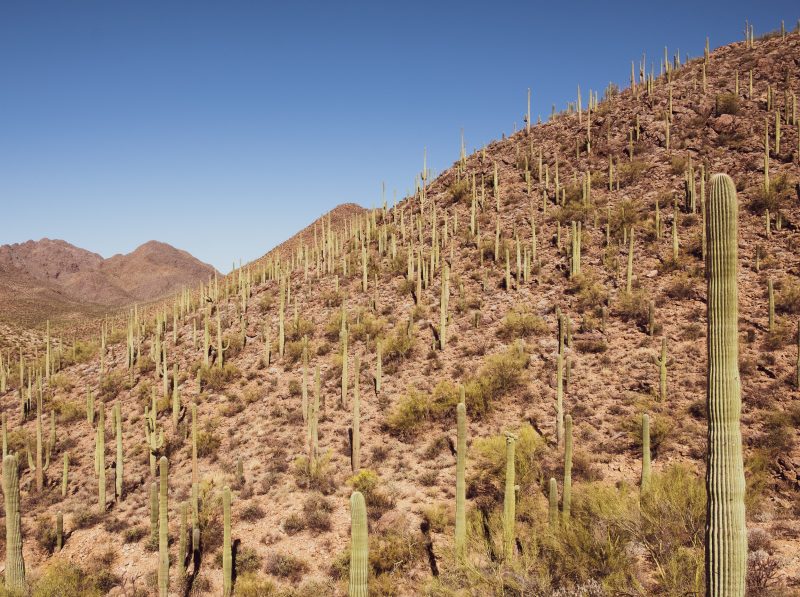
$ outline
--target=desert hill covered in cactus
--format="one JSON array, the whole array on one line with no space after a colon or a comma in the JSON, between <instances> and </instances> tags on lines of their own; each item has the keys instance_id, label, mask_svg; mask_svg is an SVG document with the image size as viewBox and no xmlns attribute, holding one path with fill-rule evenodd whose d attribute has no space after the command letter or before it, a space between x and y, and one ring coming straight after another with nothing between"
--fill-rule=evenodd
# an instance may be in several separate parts
<instances>
[{"instance_id":1,"label":"desert hill covered in cactus","mask_svg":"<svg viewBox=\"0 0 800 597\"><path fill-rule=\"evenodd\" d=\"M791 595L800 590L800 454L796 431L800 418L800 282L798 278L800 150L800 32L749 38L690 60L665 52L660 70L633 64L630 88L590 92L560 113L461 158L434 179L423 165L415 194L394 205L322 219L282 247L218 280L99 324L93 337L72 344L46 335L20 362L12 339L7 340L0 369L5 464L4 481L7 526L5 587L34 594L191 595L685 595L705 592L706 457L709 422L727 438L742 430L742 450L730 438L711 444L729 471L744 463L746 538L734 516L713 518L711 561L725 560L708 594ZM707 309L716 314L714 345L729 357L711 378L712 413L707 412ZM729 353L737 336L742 422L737 426L731 388L738 373ZM706 274L723 288L709 299ZM730 307L733 287L738 289L738 314Z\"/></svg>"}]
</instances>

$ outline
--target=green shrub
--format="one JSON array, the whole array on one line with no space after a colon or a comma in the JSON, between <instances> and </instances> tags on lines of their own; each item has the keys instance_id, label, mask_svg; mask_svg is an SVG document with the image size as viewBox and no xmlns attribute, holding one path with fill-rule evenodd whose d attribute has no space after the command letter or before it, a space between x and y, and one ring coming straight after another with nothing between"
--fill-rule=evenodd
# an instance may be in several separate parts
<instances>
[{"instance_id":1,"label":"green shrub","mask_svg":"<svg viewBox=\"0 0 800 597\"><path fill-rule=\"evenodd\" d=\"M225 388L227 384L238 378L240 374L239 370L233 365L229 363L224 363L223 367L221 368L213 364L207 367L203 365L197 370L197 378L201 388L216 391L220 391Z\"/></svg>"},{"instance_id":2,"label":"green shrub","mask_svg":"<svg viewBox=\"0 0 800 597\"><path fill-rule=\"evenodd\" d=\"M352 487L353 491L358 491L362 493L366 504L368 517L372 519L378 519L387 511L394 507L394 500L381 485L381 481L377 474L373 471L368 469L363 469L347 481Z\"/></svg>"},{"instance_id":3,"label":"green shrub","mask_svg":"<svg viewBox=\"0 0 800 597\"><path fill-rule=\"evenodd\" d=\"M501 323L498 333L499 336L506 339L513 339L527 337L533 335L542 335L548 333L548 327L545 321L540 317L530 312L524 307L516 307L507 313Z\"/></svg>"},{"instance_id":4,"label":"green shrub","mask_svg":"<svg viewBox=\"0 0 800 597\"><path fill-rule=\"evenodd\" d=\"M308 564L303 560L291 554L282 552L272 552L267 559L266 568L266 572L273 576L289 580L297 583L308 570Z\"/></svg>"}]
</instances>

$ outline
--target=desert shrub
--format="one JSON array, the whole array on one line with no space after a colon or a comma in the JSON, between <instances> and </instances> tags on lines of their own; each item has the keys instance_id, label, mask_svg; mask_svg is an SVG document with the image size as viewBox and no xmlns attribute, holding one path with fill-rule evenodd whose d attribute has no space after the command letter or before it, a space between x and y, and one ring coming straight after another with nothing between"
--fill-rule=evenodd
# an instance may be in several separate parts
<instances>
[{"instance_id":1,"label":"desert shrub","mask_svg":"<svg viewBox=\"0 0 800 597\"><path fill-rule=\"evenodd\" d=\"M471 458L474 462L474 473L469 477L468 495L477 500L482 508L503 501L506 461L506 440L504 434L491 437L476 439L470 449ZM521 492L528 492L541 485L542 470L541 464L547 448L545 440L536 432L530 424L525 423L516 432L515 460L516 480Z\"/></svg>"},{"instance_id":2,"label":"desert shrub","mask_svg":"<svg viewBox=\"0 0 800 597\"><path fill-rule=\"evenodd\" d=\"M547 333L548 329L546 322L540 317L532 313L526 307L516 307L507 313L501 323L498 333L499 336L506 339L513 339L525 337L533 335L541 335Z\"/></svg>"},{"instance_id":3,"label":"desert shrub","mask_svg":"<svg viewBox=\"0 0 800 597\"><path fill-rule=\"evenodd\" d=\"M273 552L268 556L265 569L268 574L297 583L308 570L308 564L303 560L291 554L282 552Z\"/></svg>"},{"instance_id":4,"label":"desert shrub","mask_svg":"<svg viewBox=\"0 0 800 597\"><path fill-rule=\"evenodd\" d=\"M349 330L350 336L354 341L364 341L368 337L374 339L381 335L386 325L386 321L382 318L377 318L367 311L359 314L356 322L352 324Z\"/></svg>"},{"instance_id":5,"label":"desert shrub","mask_svg":"<svg viewBox=\"0 0 800 597\"><path fill-rule=\"evenodd\" d=\"M220 439L212 430L198 430L197 437L197 449L198 457L215 457L221 443Z\"/></svg>"},{"instance_id":6,"label":"desert shrub","mask_svg":"<svg viewBox=\"0 0 800 597\"><path fill-rule=\"evenodd\" d=\"M237 597L265 597L276 596L279 594L274 584L270 581L252 572L237 575L235 586L235 593Z\"/></svg>"},{"instance_id":7,"label":"desert shrub","mask_svg":"<svg viewBox=\"0 0 800 597\"><path fill-rule=\"evenodd\" d=\"M666 292L669 297L674 299L681 300L687 299L691 297L693 293L693 283L691 278L685 272L681 272L670 281L666 288Z\"/></svg>"},{"instance_id":8,"label":"desert shrub","mask_svg":"<svg viewBox=\"0 0 800 597\"><path fill-rule=\"evenodd\" d=\"M489 411L492 400L501 398L522 383L522 372L529 362L529 357L520 344L516 344L505 351L488 357L483 365L474 376L468 379L465 384L465 403L470 416L481 417ZM459 388L452 382L445 380L438 384L430 396L413 388L396 403L383 425L389 432L403 439L411 438L421 430L421 425L430 420L447 420L455 418L455 408L460 398Z\"/></svg>"},{"instance_id":9,"label":"desert shrub","mask_svg":"<svg viewBox=\"0 0 800 597\"><path fill-rule=\"evenodd\" d=\"M576 306L579 311L592 310L596 313L608 300L608 292L604 285L597 280L595 276L588 273L583 273L572 277L569 281L568 292L576 296Z\"/></svg>"},{"instance_id":10,"label":"desert shrub","mask_svg":"<svg viewBox=\"0 0 800 597\"><path fill-rule=\"evenodd\" d=\"M75 596L88 597L100 596L104 593L95 584L90 576L81 568L63 559L55 559L46 565L41 575L35 584L32 593L33 597Z\"/></svg>"},{"instance_id":11,"label":"desert shrub","mask_svg":"<svg viewBox=\"0 0 800 597\"><path fill-rule=\"evenodd\" d=\"M670 436L674 427L674 422L665 415L652 416L651 414L649 427L650 435L650 443L652 456L656 457L660 449L664 447L666 442ZM641 450L642 442L641 434L642 426L642 418L641 414L631 416L624 420L622 424L624 428L628 433L635 450Z\"/></svg>"},{"instance_id":12,"label":"desert shrub","mask_svg":"<svg viewBox=\"0 0 800 597\"><path fill-rule=\"evenodd\" d=\"M389 364L402 361L409 357L412 352L414 347L415 339L412 327L401 324L396 329L394 333L384 340L382 348L383 348L382 356L384 360L384 364Z\"/></svg>"},{"instance_id":13,"label":"desert shrub","mask_svg":"<svg viewBox=\"0 0 800 597\"><path fill-rule=\"evenodd\" d=\"M632 511L631 525L637 538L657 565L656 569L665 593L675 595L687 587L694 587L699 590L703 576L703 554L706 499L704 481L685 464L677 464L669 467L662 472L653 475L648 490L640 497L640 508Z\"/></svg>"},{"instance_id":14,"label":"desert shrub","mask_svg":"<svg viewBox=\"0 0 800 597\"><path fill-rule=\"evenodd\" d=\"M325 532L330 530L331 526L331 515L333 507L329 500L319 494L311 494L305 501L303 507L303 513L305 516L306 527L317 532Z\"/></svg>"},{"instance_id":15,"label":"desert shrub","mask_svg":"<svg viewBox=\"0 0 800 597\"><path fill-rule=\"evenodd\" d=\"M608 345L603 338L595 338L593 339L583 339L575 341L575 349L579 352L584 353L597 354L605 352L608 350Z\"/></svg>"},{"instance_id":16,"label":"desert shrub","mask_svg":"<svg viewBox=\"0 0 800 597\"><path fill-rule=\"evenodd\" d=\"M640 289L634 289L631 293L625 292L620 293L615 308L623 320L629 321L633 321L640 327L646 327L648 320L648 307L649 301L648 294Z\"/></svg>"},{"instance_id":17,"label":"desert shrub","mask_svg":"<svg viewBox=\"0 0 800 597\"><path fill-rule=\"evenodd\" d=\"M126 385L127 383L127 376L125 372L121 371L111 371L102 376L99 386L99 390L100 398L106 400L113 400Z\"/></svg>"},{"instance_id":18,"label":"desert shrub","mask_svg":"<svg viewBox=\"0 0 800 597\"><path fill-rule=\"evenodd\" d=\"M752 551L748 554L746 579L747 593L753 595L774 595L777 597L780 593L772 591L778 588L780 565L777 559L773 557L763 550Z\"/></svg>"},{"instance_id":19,"label":"desert shrub","mask_svg":"<svg viewBox=\"0 0 800 597\"><path fill-rule=\"evenodd\" d=\"M796 314L800 313L800 282L787 278L782 280L777 285L775 296L775 308L777 312L785 314Z\"/></svg>"},{"instance_id":20,"label":"desert shrub","mask_svg":"<svg viewBox=\"0 0 800 597\"><path fill-rule=\"evenodd\" d=\"M715 95L715 111L717 115L727 114L736 115L739 108L737 95L733 93L723 93Z\"/></svg>"},{"instance_id":21,"label":"desert shrub","mask_svg":"<svg viewBox=\"0 0 800 597\"><path fill-rule=\"evenodd\" d=\"M794 186L788 177L784 173L770 178L770 185L768 190L761 184L751 190L750 195L752 198L747 207L751 212L760 216L764 215L765 210L769 210L772 216L782 211L787 205L791 205L792 197L794 193Z\"/></svg>"},{"instance_id":22,"label":"desert shrub","mask_svg":"<svg viewBox=\"0 0 800 597\"><path fill-rule=\"evenodd\" d=\"M240 518L248 522L254 522L263 518L266 514L264 509L256 502L250 501L240 510Z\"/></svg>"},{"instance_id":23,"label":"desert shrub","mask_svg":"<svg viewBox=\"0 0 800 597\"><path fill-rule=\"evenodd\" d=\"M312 463L306 456L300 456L294 462L293 472L298 486L302 488L311 489L315 489L325 494L331 494L335 489L335 481L330 463L330 453L326 454L318 458L316 463Z\"/></svg>"},{"instance_id":24,"label":"desert shrub","mask_svg":"<svg viewBox=\"0 0 800 597\"><path fill-rule=\"evenodd\" d=\"M288 322L286 329L286 339L290 341L300 341L304 337L312 338L314 336L316 328L313 321L306 319L299 315L296 320L294 319Z\"/></svg>"},{"instance_id":25,"label":"desert shrub","mask_svg":"<svg viewBox=\"0 0 800 597\"><path fill-rule=\"evenodd\" d=\"M36 541L40 548L48 553L52 554L55 549L57 540L56 527L56 521L47 516L38 518L35 533Z\"/></svg>"},{"instance_id":26,"label":"desert shrub","mask_svg":"<svg viewBox=\"0 0 800 597\"><path fill-rule=\"evenodd\" d=\"M200 483L199 494L198 525L200 529L203 545L204 552L208 553L212 552L222 545L223 537L222 510L222 500L221 493L216 490L212 481L204 481Z\"/></svg>"},{"instance_id":27,"label":"desert shrub","mask_svg":"<svg viewBox=\"0 0 800 597\"><path fill-rule=\"evenodd\" d=\"M458 202L470 196L470 182L468 178L464 178L454 181L451 185L449 190L452 203Z\"/></svg>"},{"instance_id":28,"label":"desert shrub","mask_svg":"<svg viewBox=\"0 0 800 597\"><path fill-rule=\"evenodd\" d=\"M617 170L617 174L621 187L627 186L640 179L643 174L647 171L648 167L647 163L642 160L635 159L632 161L627 161L619 165Z\"/></svg>"},{"instance_id":29,"label":"desert shrub","mask_svg":"<svg viewBox=\"0 0 800 597\"><path fill-rule=\"evenodd\" d=\"M130 527L123 532L123 541L126 543L136 543L140 541L149 534L150 530L144 526L137 526L133 527Z\"/></svg>"},{"instance_id":30,"label":"desert shrub","mask_svg":"<svg viewBox=\"0 0 800 597\"><path fill-rule=\"evenodd\" d=\"M379 518L387 511L394 507L394 498L382 487L380 478L374 471L367 469L363 469L347 481L352 487L353 491L359 491L364 497L369 518L375 520Z\"/></svg>"},{"instance_id":31,"label":"desert shrub","mask_svg":"<svg viewBox=\"0 0 800 597\"><path fill-rule=\"evenodd\" d=\"M284 347L284 354L283 356L285 368L288 370L292 365L298 363L302 358L304 342L302 340L290 341L285 342Z\"/></svg>"},{"instance_id":32,"label":"desert shrub","mask_svg":"<svg viewBox=\"0 0 800 597\"><path fill-rule=\"evenodd\" d=\"M407 570L411 568L420 560L424 553L420 535L410 532L406 529L399 529L391 528L370 538L369 550L369 564L372 571L376 576L400 570Z\"/></svg>"},{"instance_id":33,"label":"desert shrub","mask_svg":"<svg viewBox=\"0 0 800 597\"><path fill-rule=\"evenodd\" d=\"M51 405L57 416L58 423L70 423L82 419L86 417L86 406L78 402L64 399L55 398L51 401Z\"/></svg>"},{"instance_id":34,"label":"desert shrub","mask_svg":"<svg viewBox=\"0 0 800 597\"><path fill-rule=\"evenodd\" d=\"M197 372L197 379L201 388L206 388L215 391L221 391L226 385L239 377L241 372L233 365L229 363L224 363L223 368L213 364L208 366L202 365Z\"/></svg>"}]
</instances>

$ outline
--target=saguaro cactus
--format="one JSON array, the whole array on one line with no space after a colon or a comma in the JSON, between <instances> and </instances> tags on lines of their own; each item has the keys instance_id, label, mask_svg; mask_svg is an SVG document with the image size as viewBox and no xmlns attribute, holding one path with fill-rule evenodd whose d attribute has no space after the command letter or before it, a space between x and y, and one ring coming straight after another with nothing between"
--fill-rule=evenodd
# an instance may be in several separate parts
<instances>
[{"instance_id":1,"label":"saguaro cactus","mask_svg":"<svg viewBox=\"0 0 800 597\"><path fill-rule=\"evenodd\" d=\"M98 478L98 504L101 513L106 511L106 482L105 459L105 407L102 401L99 406L97 434L96 439L96 462Z\"/></svg>"},{"instance_id":2,"label":"saguaro cactus","mask_svg":"<svg viewBox=\"0 0 800 597\"><path fill-rule=\"evenodd\" d=\"M169 589L169 556L168 533L168 461L166 457L162 456L159 462L160 481L159 502L159 558L158 577L159 597L168 597Z\"/></svg>"},{"instance_id":3,"label":"saguaro cactus","mask_svg":"<svg viewBox=\"0 0 800 597\"><path fill-rule=\"evenodd\" d=\"M514 558L515 542L515 520L516 514L515 509L516 505L515 478L515 436L507 432L506 437L506 469L504 499L503 526L503 536L504 560L509 561Z\"/></svg>"},{"instance_id":4,"label":"saguaro cactus","mask_svg":"<svg viewBox=\"0 0 800 597\"><path fill-rule=\"evenodd\" d=\"M5 508L6 538L5 587L9 591L15 593L25 593L25 567L22 548L21 516L19 511L20 501L18 463L16 455L7 455L3 461L3 488Z\"/></svg>"},{"instance_id":5,"label":"saguaro cactus","mask_svg":"<svg viewBox=\"0 0 800 597\"><path fill-rule=\"evenodd\" d=\"M223 487L223 521L224 525L223 538L223 593L224 597L229 597L232 592L232 555L231 532L231 492L229 486Z\"/></svg>"},{"instance_id":6,"label":"saguaro cactus","mask_svg":"<svg viewBox=\"0 0 800 597\"><path fill-rule=\"evenodd\" d=\"M640 487L642 492L645 492L648 488L650 482L651 466L650 434L649 417L648 413L642 416L642 460L641 483Z\"/></svg>"},{"instance_id":7,"label":"saguaro cactus","mask_svg":"<svg viewBox=\"0 0 800 597\"><path fill-rule=\"evenodd\" d=\"M707 470L706 476L707 506L705 553L706 593L713 597L744 596L747 552L744 497L745 485L740 424L741 402L738 363L738 300L737 279L738 257L738 206L734 181L724 173L712 176L707 220L708 252L707 272L708 286L707 314L708 338L707 344L708 358L707 405L708 415Z\"/></svg>"},{"instance_id":8,"label":"saguaro cactus","mask_svg":"<svg viewBox=\"0 0 800 597\"><path fill-rule=\"evenodd\" d=\"M349 597L368 597L368 540L366 506L363 495L357 491L352 493L350 501L351 509L351 545L349 591Z\"/></svg>"},{"instance_id":9,"label":"saguaro cactus","mask_svg":"<svg viewBox=\"0 0 800 597\"><path fill-rule=\"evenodd\" d=\"M654 362L659 368L659 400L662 401L666 399L667 387L667 370L668 362L666 341L666 337L662 337L660 357L654 357Z\"/></svg>"},{"instance_id":10,"label":"saguaro cactus","mask_svg":"<svg viewBox=\"0 0 800 597\"><path fill-rule=\"evenodd\" d=\"M463 401L457 405L457 449L456 472L456 504L455 527L455 553L458 561L463 561L465 557L466 537L465 487L466 445L466 407Z\"/></svg>"},{"instance_id":11,"label":"saguaro cactus","mask_svg":"<svg viewBox=\"0 0 800 597\"><path fill-rule=\"evenodd\" d=\"M571 415L566 415L565 422L565 444L564 467L563 495L562 516L565 522L570 518L571 510L571 480L572 468L573 446L573 438L572 419Z\"/></svg>"},{"instance_id":12,"label":"saguaro cactus","mask_svg":"<svg viewBox=\"0 0 800 597\"><path fill-rule=\"evenodd\" d=\"M549 481L549 522L552 528L558 524L558 504L557 483L555 478L551 477Z\"/></svg>"},{"instance_id":13,"label":"saguaro cactus","mask_svg":"<svg viewBox=\"0 0 800 597\"><path fill-rule=\"evenodd\" d=\"M360 374L360 365L359 356L356 354L354 362L354 385L352 413L352 430L351 463L353 474L357 474L360 468Z\"/></svg>"},{"instance_id":14,"label":"saguaro cactus","mask_svg":"<svg viewBox=\"0 0 800 597\"><path fill-rule=\"evenodd\" d=\"M63 514L60 510L57 514L56 523L56 544L55 551L60 552L63 546Z\"/></svg>"}]
</instances>

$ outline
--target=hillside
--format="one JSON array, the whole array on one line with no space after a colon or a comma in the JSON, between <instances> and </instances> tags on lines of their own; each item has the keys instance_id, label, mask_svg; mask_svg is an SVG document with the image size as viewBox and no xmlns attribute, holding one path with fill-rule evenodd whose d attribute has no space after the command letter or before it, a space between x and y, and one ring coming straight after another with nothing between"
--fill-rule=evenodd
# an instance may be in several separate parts
<instances>
[{"instance_id":1,"label":"hillside","mask_svg":"<svg viewBox=\"0 0 800 597\"><path fill-rule=\"evenodd\" d=\"M728 173L737 184L739 207L739 352L749 548L749 595L800 595L800 489L798 320L800 316L800 122L795 107L800 88L800 32L726 45L697 60L670 62L669 73L624 90L608 89L602 101L570 109L464 158L391 210L349 211L326 231L313 225L287 244L214 284L170 301L158 321L130 320L128 329L114 329L104 355L95 342L54 352L59 365L46 384L42 400L44 436L49 437L51 411L56 413L56 437L41 491L27 461L36 444L36 416L21 417L18 366L12 350L2 408L8 422L8 449L20 455L22 548L31 584L69 582L113 595L157 595L158 538L150 522L156 457L167 458L171 596L223 593L223 486L232 488L231 529L235 595L347 595L351 494L355 488L365 495L369 526L370 595L681 595L702 593L706 432L706 295L703 212L712 173ZM467 541L464 566L454 558L457 384L465 384ZM503 542L507 431L515 434L515 529L510 541ZM200 550L180 569L182 509L192 503L196 483ZM558 436L558 384L563 378L563 410L572 422L571 501L564 498L566 438ZM649 414L652 476L642 492L642 415ZM103 467L95 467L101 399L105 404ZM65 548L53 556L55 519L64 516ZM124 458L123 494L115 499L118 445ZM63 454L70 460L66 496L61 497ZM121 407L121 443L115 443L114 405ZM94 394L93 423L87 422L87 392ZM197 434L192 433L192 404L197 406ZM107 488L98 506L102 470ZM282 352L279 322L286 321Z\"/></svg>"},{"instance_id":2,"label":"hillside","mask_svg":"<svg viewBox=\"0 0 800 597\"><path fill-rule=\"evenodd\" d=\"M5 322L19 322L29 325L37 325L46 320L73 320L82 316L95 316L114 308L160 299L175 293L184 287L195 286L215 274L214 268L201 262L186 252L156 241L145 243L129 254L113 256L108 259L60 240L43 239L36 241L0 246L0 296L5 306L0 315Z\"/></svg>"}]
</instances>

